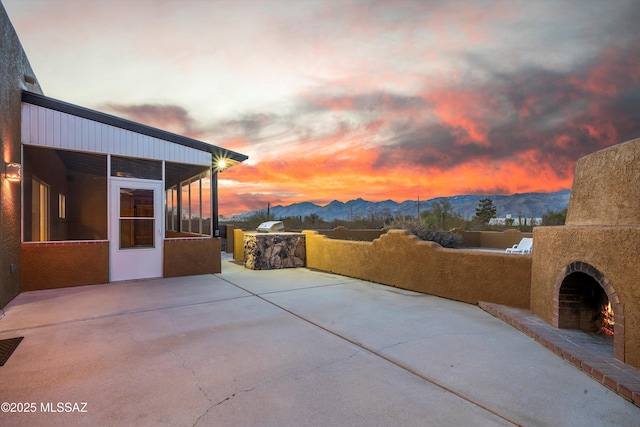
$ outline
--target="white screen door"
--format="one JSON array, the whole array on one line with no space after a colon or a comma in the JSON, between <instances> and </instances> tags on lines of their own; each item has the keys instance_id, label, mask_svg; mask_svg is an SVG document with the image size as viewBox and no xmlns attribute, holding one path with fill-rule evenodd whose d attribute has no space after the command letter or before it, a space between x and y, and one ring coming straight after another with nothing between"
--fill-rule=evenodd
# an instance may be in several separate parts
<instances>
[{"instance_id":1,"label":"white screen door","mask_svg":"<svg viewBox=\"0 0 640 427\"><path fill-rule=\"evenodd\" d=\"M110 232L110 281L118 281L162 277L163 265L163 239L162 232L163 218L163 191L161 182L146 181L142 180L111 178L111 209Z\"/></svg>"}]
</instances>

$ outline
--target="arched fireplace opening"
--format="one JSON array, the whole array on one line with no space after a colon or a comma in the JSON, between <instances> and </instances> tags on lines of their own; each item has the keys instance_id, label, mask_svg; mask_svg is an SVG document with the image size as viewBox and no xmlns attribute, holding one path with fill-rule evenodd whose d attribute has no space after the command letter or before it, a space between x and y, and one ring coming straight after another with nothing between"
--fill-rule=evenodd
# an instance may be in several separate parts
<instances>
[{"instance_id":1,"label":"arched fireplace opening","mask_svg":"<svg viewBox=\"0 0 640 427\"><path fill-rule=\"evenodd\" d=\"M602 334L613 335L613 329L612 327L614 320L609 320L605 314L609 305L609 300L604 290L596 280L591 276L585 273L579 272L575 272L566 276L562 283L559 294L560 305L559 320L558 327L568 329L578 329L589 332L604 333Z\"/></svg>"},{"instance_id":2,"label":"arched fireplace opening","mask_svg":"<svg viewBox=\"0 0 640 427\"><path fill-rule=\"evenodd\" d=\"M576 329L598 334L612 342L614 357L619 360L624 361L624 318L621 305L616 292L601 272L589 264L582 262L576 262L565 267L559 276L556 285L556 298L554 302L554 323L558 328L567 329Z\"/></svg>"}]
</instances>

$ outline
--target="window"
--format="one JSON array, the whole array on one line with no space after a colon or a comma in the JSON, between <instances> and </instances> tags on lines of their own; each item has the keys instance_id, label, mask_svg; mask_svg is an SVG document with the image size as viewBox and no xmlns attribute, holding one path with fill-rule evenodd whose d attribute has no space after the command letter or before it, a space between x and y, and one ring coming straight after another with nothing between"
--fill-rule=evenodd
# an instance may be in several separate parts
<instances>
[{"instance_id":1,"label":"window","mask_svg":"<svg viewBox=\"0 0 640 427\"><path fill-rule=\"evenodd\" d=\"M200 179L196 179L191 181L189 185L190 189L189 191L190 195L190 210L191 216L190 227L190 231L200 234L202 234L202 213L201 209L202 205L201 201L202 199L200 181Z\"/></svg>"},{"instance_id":2,"label":"window","mask_svg":"<svg viewBox=\"0 0 640 427\"><path fill-rule=\"evenodd\" d=\"M126 188L120 188L120 217L119 221L120 225L120 249L141 248L155 248L154 239L154 197L153 190Z\"/></svg>"},{"instance_id":3,"label":"window","mask_svg":"<svg viewBox=\"0 0 640 427\"><path fill-rule=\"evenodd\" d=\"M33 178L32 183L31 213L32 225L31 229L32 233L31 238L32 241L45 241L49 240L49 186L37 179Z\"/></svg>"},{"instance_id":4,"label":"window","mask_svg":"<svg viewBox=\"0 0 640 427\"><path fill-rule=\"evenodd\" d=\"M162 162L153 160L112 156L111 159L111 176L115 177L134 178L156 180L162 180Z\"/></svg>"},{"instance_id":5,"label":"window","mask_svg":"<svg viewBox=\"0 0 640 427\"><path fill-rule=\"evenodd\" d=\"M66 197L63 193L59 193L58 200L58 218L61 219L66 219Z\"/></svg>"},{"instance_id":6,"label":"window","mask_svg":"<svg viewBox=\"0 0 640 427\"><path fill-rule=\"evenodd\" d=\"M174 186L166 190L165 194L166 200L165 199L166 213L166 231L178 231L177 220L178 220L177 215L177 186Z\"/></svg>"},{"instance_id":7,"label":"window","mask_svg":"<svg viewBox=\"0 0 640 427\"><path fill-rule=\"evenodd\" d=\"M35 241L66 241L89 240L106 240L108 220L107 209L107 156L105 155L23 145L23 152L23 238L24 242Z\"/></svg>"},{"instance_id":8,"label":"window","mask_svg":"<svg viewBox=\"0 0 640 427\"><path fill-rule=\"evenodd\" d=\"M207 171L181 183L180 188L181 222L181 231L190 233L199 234L211 235L211 183L210 172Z\"/></svg>"}]
</instances>

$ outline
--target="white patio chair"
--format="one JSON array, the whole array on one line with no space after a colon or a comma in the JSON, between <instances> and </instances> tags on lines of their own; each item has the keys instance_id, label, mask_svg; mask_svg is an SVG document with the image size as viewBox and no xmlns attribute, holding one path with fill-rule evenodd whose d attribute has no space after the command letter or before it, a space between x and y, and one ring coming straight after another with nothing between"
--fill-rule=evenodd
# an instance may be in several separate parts
<instances>
[{"instance_id":1,"label":"white patio chair","mask_svg":"<svg viewBox=\"0 0 640 427\"><path fill-rule=\"evenodd\" d=\"M518 244L514 245L510 248L507 248L505 252L513 254L528 254L532 253L533 238L523 238Z\"/></svg>"}]
</instances>

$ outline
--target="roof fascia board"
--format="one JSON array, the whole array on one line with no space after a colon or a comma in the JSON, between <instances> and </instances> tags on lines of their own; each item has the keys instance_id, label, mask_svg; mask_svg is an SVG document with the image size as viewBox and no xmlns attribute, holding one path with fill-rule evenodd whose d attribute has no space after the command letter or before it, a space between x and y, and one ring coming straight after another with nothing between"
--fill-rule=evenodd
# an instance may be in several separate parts
<instances>
[{"instance_id":1,"label":"roof fascia board","mask_svg":"<svg viewBox=\"0 0 640 427\"><path fill-rule=\"evenodd\" d=\"M51 98L33 92L22 91L22 102L43 107L112 126L171 142L198 150L212 153L214 159L224 158L236 162L241 162L248 159L248 156L207 143L128 120Z\"/></svg>"}]
</instances>

